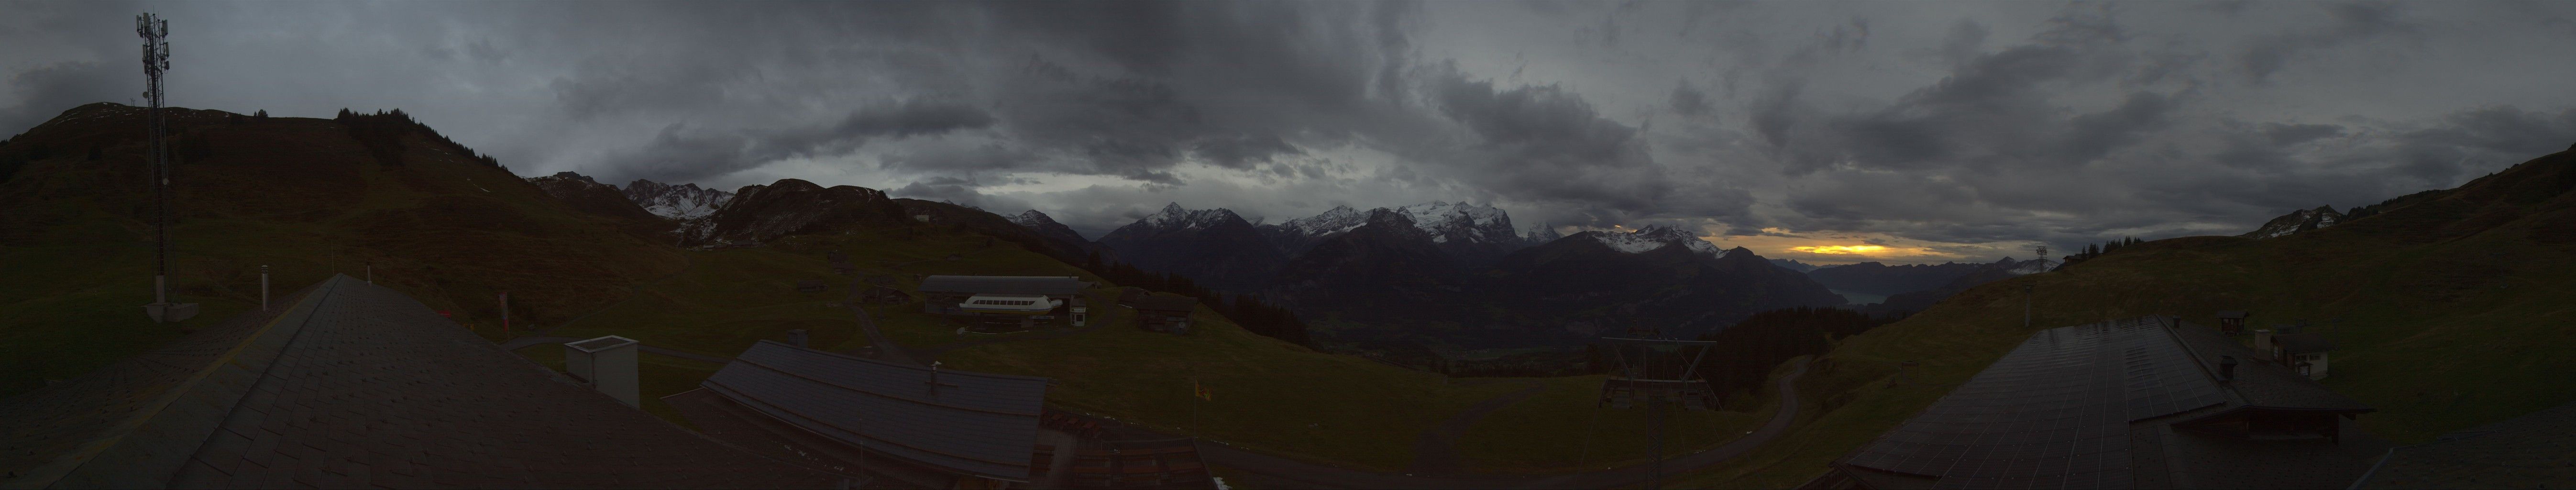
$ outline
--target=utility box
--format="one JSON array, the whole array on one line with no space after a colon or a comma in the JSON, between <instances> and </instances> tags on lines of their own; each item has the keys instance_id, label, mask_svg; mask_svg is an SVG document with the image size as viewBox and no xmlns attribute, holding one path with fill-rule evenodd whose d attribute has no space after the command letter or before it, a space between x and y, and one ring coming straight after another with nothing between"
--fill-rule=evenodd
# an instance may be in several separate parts
<instances>
[{"instance_id":1,"label":"utility box","mask_svg":"<svg viewBox=\"0 0 2576 490\"><path fill-rule=\"evenodd\" d=\"M632 407L640 408L637 350L639 342L632 339L611 335L564 344L568 372L576 379Z\"/></svg>"},{"instance_id":2,"label":"utility box","mask_svg":"<svg viewBox=\"0 0 2576 490\"><path fill-rule=\"evenodd\" d=\"M1073 327L1079 327L1085 326L1087 322L1088 312L1087 306L1076 306L1071 308L1070 314Z\"/></svg>"}]
</instances>

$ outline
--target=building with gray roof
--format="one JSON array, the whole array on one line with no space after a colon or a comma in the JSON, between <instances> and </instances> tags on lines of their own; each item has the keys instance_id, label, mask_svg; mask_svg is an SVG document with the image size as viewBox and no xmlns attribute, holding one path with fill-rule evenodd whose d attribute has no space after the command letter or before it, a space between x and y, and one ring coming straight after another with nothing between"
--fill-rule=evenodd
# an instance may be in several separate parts
<instances>
[{"instance_id":1,"label":"building with gray roof","mask_svg":"<svg viewBox=\"0 0 2576 490\"><path fill-rule=\"evenodd\" d=\"M916 290L924 296L923 311L927 313L969 317L984 316L959 306L976 295L1015 295L1042 296L1067 302L1091 284L1074 276L986 276L937 275L924 277ZM1058 311L1037 319L1056 320ZM1029 318L1013 316L1009 321L1028 322Z\"/></svg>"},{"instance_id":2,"label":"building with gray roof","mask_svg":"<svg viewBox=\"0 0 2576 490\"><path fill-rule=\"evenodd\" d=\"M2350 487L2359 489L2430 488L2576 488L2576 403L2570 403L2472 429L2443 435L2435 442L2392 448L2369 473Z\"/></svg>"},{"instance_id":3,"label":"building with gray roof","mask_svg":"<svg viewBox=\"0 0 2576 490\"><path fill-rule=\"evenodd\" d=\"M2349 420L2373 409L2331 391L2207 327L2151 316L2043 330L1895 429L1832 463L1833 472L1808 484L1818 488L2339 488L2363 473L2387 444L2359 431Z\"/></svg>"},{"instance_id":4,"label":"building with gray roof","mask_svg":"<svg viewBox=\"0 0 2576 490\"><path fill-rule=\"evenodd\" d=\"M948 471L958 476L1012 482L1028 482L1048 378L947 370L886 362L761 340L700 385L708 391L781 422L866 451Z\"/></svg>"},{"instance_id":5,"label":"building with gray roof","mask_svg":"<svg viewBox=\"0 0 2576 490\"><path fill-rule=\"evenodd\" d=\"M858 477L766 458L705 438L576 384L536 363L504 351L399 292L344 276L335 276L305 291L275 315L252 312L161 349L54 387L1 400L0 488L318 487L323 488L528 487L841 487Z\"/></svg>"}]
</instances>

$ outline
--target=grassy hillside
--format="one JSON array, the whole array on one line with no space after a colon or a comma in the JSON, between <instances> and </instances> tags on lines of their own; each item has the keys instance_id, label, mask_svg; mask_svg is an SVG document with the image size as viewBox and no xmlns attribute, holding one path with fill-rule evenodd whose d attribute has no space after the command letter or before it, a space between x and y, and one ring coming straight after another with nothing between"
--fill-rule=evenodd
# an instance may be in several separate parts
<instances>
[{"instance_id":1,"label":"grassy hillside","mask_svg":"<svg viewBox=\"0 0 2576 490\"><path fill-rule=\"evenodd\" d=\"M679 252L623 233L607 219L571 211L519 178L418 126L356 139L342 121L302 118L247 119L218 111L172 109L174 161L171 279L178 300L204 304L201 316L182 325L153 325L138 307L151 301L152 209L143 158L142 111L134 107L104 103L81 106L0 145L0 159L16 167L0 184L0 268L0 397L41 386L44 379L67 379L173 339L188 324L211 324L258 305L258 265L270 265L274 291L293 291L336 272L361 275L372 262L375 279L471 323L490 324L499 311L493 293L511 290L514 315L524 322L547 324L619 300L635 282L666 275L682 267ZM378 159L378 148L398 148L391 163Z\"/></svg>"},{"instance_id":2,"label":"grassy hillside","mask_svg":"<svg viewBox=\"0 0 2576 490\"><path fill-rule=\"evenodd\" d=\"M1131 310L1095 306L1095 319L1108 326L1078 336L999 343L948 351L938 359L953 368L1056 378L1048 400L1058 406L1292 457L1385 471L1400 471L1413 461L1413 442L1424 431L1478 401L1523 389L1521 381L1457 380L1346 356L1327 355L1244 330L1203 307L1194 316L1195 334L1181 337L1133 328ZM868 344L847 311L826 305L846 298L849 278L832 274L824 253L842 249L864 273L900 276L903 290L912 291L914 274L1072 275L1099 281L1090 273L1005 242L986 249L982 234L932 226L917 237L893 231L790 237L759 248L688 252L688 271L644 286L638 300L621 303L549 333L562 336L624 335L653 345L729 357L761 339L783 339L788 328L809 329L815 347L848 352ZM1643 411L1592 408L1600 377L1539 379L1549 391L1504 409L1462 436L1458 446L1470 470L1570 469L1588 451L1590 464L1608 465L1646 459ZM867 307L888 338L916 349L959 341L955 323L924 313L914 304ZM1676 413L1669 421L1679 434L1668 441L1668 453L1680 454L1717 444L1744 430L1757 415L1741 411ZM687 390L716 367L701 370L669 369L646 373L648 399ZM801 279L826 279L834 286L827 293L795 293L792 284ZM1087 291L1093 305L1112 305L1115 289L1106 285ZM1213 400L1197 401L1190 396L1193 377L1211 388ZM548 345L523 350L534 357L559 356L560 347ZM1558 424L1589 418L1593 424Z\"/></svg>"},{"instance_id":3,"label":"grassy hillside","mask_svg":"<svg viewBox=\"0 0 2576 490\"><path fill-rule=\"evenodd\" d=\"M2215 310L2251 310L2255 328L2304 319L2337 344L2326 386L2379 409L2358 419L2366 431L2402 443L2424 442L2443 432L2492 422L2576 399L2576 327L2576 212L2576 151L2550 155L2433 196L2413 196L2373 215L2337 226L2280 238L2190 237L2148 242L2053 272L2000 281L1969 290L1911 318L1844 340L1802 384L1802 396L1822 405L1781 442L1688 482L1695 487L1788 487L1825 472L1824 464L1900 423L2007 352L2033 330L2145 314L2176 314L2201 325L2215 325ZM2023 326L2021 289L2034 285L2035 325ZM1896 363L1912 360L1923 364L1891 387Z\"/></svg>"},{"instance_id":4,"label":"grassy hillside","mask_svg":"<svg viewBox=\"0 0 2576 490\"><path fill-rule=\"evenodd\" d=\"M864 273L900 275L907 291L915 274L1091 275L1057 260L963 230L927 226L919 236L895 230L785 238L761 248L687 251L620 232L625 223L575 210L505 170L407 120L246 119L216 111L176 110L172 279L179 301L204 303L205 313L183 325L150 324L138 310L150 297L152 242L139 109L93 103L1 143L0 250L0 397L79 375L178 337L181 327L213 323L257 305L259 264L271 265L275 292L293 291L336 272L361 276L372 263L376 282L404 292L499 341L493 293L509 291L519 337L539 328L558 336L628 335L651 345L726 357L794 327L810 330L816 346L844 350L866 346L847 310L826 306L847 296L846 279L831 273L822 251L846 250ZM1202 307L1189 337L1135 330L1105 287L1089 291L1109 327L1074 337L1023 341L954 350L940 357L956 368L1055 377L1050 401L1061 406L1280 454L1391 472L1408 466L1417 436L1474 403L1521 389L1519 382L1464 382L1351 357L1327 355L1246 331ZM1503 471L1556 460L1605 465L1644 459L1643 411L1592 408L1589 398L1598 378L1544 379L1548 392L1506 408L1462 435L1460 448L1471 470ZM891 338L914 348L955 341L954 325L917 312L917 305L869 307ZM1678 414L1669 452L1679 454L1717 444L1752 415L1743 412ZM643 390L653 398L692 388L718 365L647 355ZM802 279L830 279L831 293L798 294L791 285ZM540 345L520 352L539 361L559 362L560 346ZM1214 400L1192 402L1190 380L1208 384ZM671 418L668 408L649 401L645 409ZM1554 421L1594 419L1581 427Z\"/></svg>"}]
</instances>

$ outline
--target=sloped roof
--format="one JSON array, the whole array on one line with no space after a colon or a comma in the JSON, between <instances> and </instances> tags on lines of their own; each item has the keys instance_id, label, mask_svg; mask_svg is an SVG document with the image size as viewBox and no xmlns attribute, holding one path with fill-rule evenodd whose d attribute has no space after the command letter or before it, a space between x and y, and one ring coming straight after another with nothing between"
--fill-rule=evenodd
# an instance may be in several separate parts
<instances>
[{"instance_id":1,"label":"sloped roof","mask_svg":"<svg viewBox=\"0 0 2576 490\"><path fill-rule=\"evenodd\" d=\"M246 487L399 488L440 487L831 487L846 483L843 477L758 456L716 443L547 372L543 367L508 353L401 293L344 276L333 276L272 318L244 314L258 320L181 342L182 349L205 355L157 355L126 364L157 364L182 376L138 378L125 375L154 372L128 366L0 403L11 430L0 434L0 452L12 456L8 485L78 488ZM167 401L142 408L82 392ZM105 417L47 412L86 408Z\"/></svg>"},{"instance_id":2,"label":"sloped roof","mask_svg":"<svg viewBox=\"0 0 2576 490\"><path fill-rule=\"evenodd\" d=\"M2275 364L2241 359L2236 381L2221 384L2216 378L2218 356L2231 355L2251 359L2251 350L2228 341L2211 329L2152 315L2034 332L2024 343L1895 429L1834 463L1865 479L1895 474L1930 478L1930 486L1942 488L2124 488L2168 485L2180 475L2223 470L2206 462L2240 457L2207 457L2222 445L2229 454L2274 452L2289 446L2235 447L2240 441L2158 434L2159 426L2250 407L2365 411L2369 410ZM2360 473L2353 457L2338 457L2321 464ZM2312 443L2289 450L2314 451Z\"/></svg>"},{"instance_id":3,"label":"sloped roof","mask_svg":"<svg viewBox=\"0 0 2576 490\"><path fill-rule=\"evenodd\" d=\"M2248 312L2237 310L2223 310L2216 312L2216 318L2225 319L2243 319L2248 317Z\"/></svg>"},{"instance_id":4,"label":"sloped roof","mask_svg":"<svg viewBox=\"0 0 2576 490\"><path fill-rule=\"evenodd\" d=\"M2002 479L2041 479L2051 488L2123 488L2132 486L2129 422L2223 403L2215 383L2205 376L2152 318L2139 318L2051 329L2035 333L2020 346L1899 427L1839 462L1883 471L1938 477L1942 487L1992 487Z\"/></svg>"},{"instance_id":5,"label":"sloped roof","mask_svg":"<svg viewBox=\"0 0 2576 490\"><path fill-rule=\"evenodd\" d=\"M1026 482L1048 379L928 368L878 361L763 340L702 383L705 388L779 420L841 442L963 474L1013 481Z\"/></svg>"},{"instance_id":6,"label":"sloped roof","mask_svg":"<svg viewBox=\"0 0 2576 490\"><path fill-rule=\"evenodd\" d=\"M2175 334L2199 356L2204 369L2216 373L2218 358L2222 356L2234 356L2241 362L2236 379L2224 385L2236 404L2253 407L2289 410L2310 410L2356 412L2370 412L2372 408L2340 393L2335 392L2285 366L2272 362L2266 354L2260 353L2210 328L2185 324L2174 330Z\"/></svg>"},{"instance_id":7,"label":"sloped roof","mask_svg":"<svg viewBox=\"0 0 2576 490\"><path fill-rule=\"evenodd\" d=\"M2362 488L2576 488L2576 403L2570 403L2465 431L2448 434L2434 442L2392 449L2372 472L2352 486Z\"/></svg>"},{"instance_id":8,"label":"sloped roof","mask_svg":"<svg viewBox=\"0 0 2576 490\"><path fill-rule=\"evenodd\" d=\"M1058 296L1076 295L1086 284L1077 277L1069 276L975 276L941 275L926 277L917 291L925 293L956 293L965 294L986 293L1009 294L1032 294Z\"/></svg>"}]
</instances>

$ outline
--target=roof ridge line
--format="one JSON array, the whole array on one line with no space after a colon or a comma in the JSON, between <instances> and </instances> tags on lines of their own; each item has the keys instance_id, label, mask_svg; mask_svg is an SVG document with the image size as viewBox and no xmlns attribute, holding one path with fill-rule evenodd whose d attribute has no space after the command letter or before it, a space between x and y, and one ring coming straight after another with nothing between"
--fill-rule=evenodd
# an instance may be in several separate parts
<instances>
[{"instance_id":1,"label":"roof ridge line","mask_svg":"<svg viewBox=\"0 0 2576 490\"><path fill-rule=\"evenodd\" d=\"M315 309L338 288L342 279L351 279L341 273L324 280L326 287L315 294L309 294L257 330L246 336L237 344L203 368L156 396L149 409L141 410L109 429L109 435L93 440L71 454L58 457L55 461L33 469L19 481L45 481L44 487L52 487L71 476L106 452L122 445L128 438L144 428L171 406L201 386L205 380L235 360L242 353L300 310L305 314L297 325L297 333L312 319ZM228 416L276 363L273 358L260 372L251 377L242 394L234 397L224 410ZM204 432L210 433L221 428L222 419L216 419L213 428ZM200 436L193 439L202 442L206 437ZM281 344L278 354L283 354L284 348ZM43 473L55 473L47 476L37 476Z\"/></svg>"},{"instance_id":2,"label":"roof ridge line","mask_svg":"<svg viewBox=\"0 0 2576 490\"><path fill-rule=\"evenodd\" d=\"M2167 337L2183 348L2184 352L2193 358L2195 367L2212 379L2218 379L2217 373L2209 372L2210 362L2188 341L2182 339L2177 331L2182 323L2180 316L2148 315L2157 318L2157 322ZM2246 397L2236 386L2232 377L2216 383L2224 392L2233 396L2235 401L2241 406L2253 406L2250 398ZM2165 320L2170 317L2170 324Z\"/></svg>"}]
</instances>

